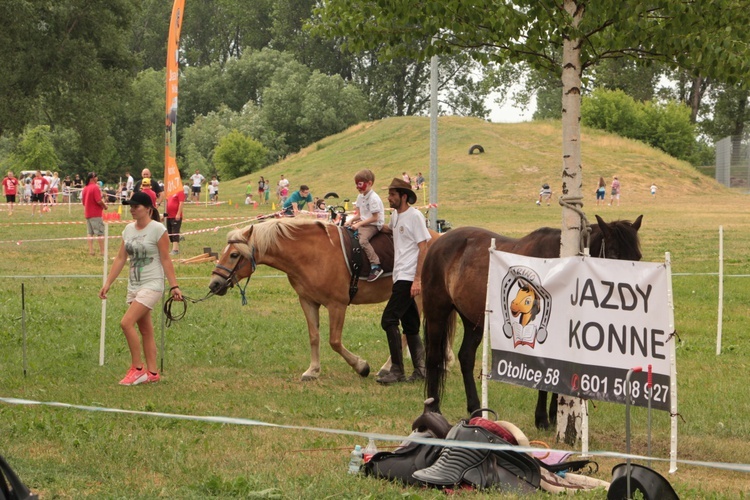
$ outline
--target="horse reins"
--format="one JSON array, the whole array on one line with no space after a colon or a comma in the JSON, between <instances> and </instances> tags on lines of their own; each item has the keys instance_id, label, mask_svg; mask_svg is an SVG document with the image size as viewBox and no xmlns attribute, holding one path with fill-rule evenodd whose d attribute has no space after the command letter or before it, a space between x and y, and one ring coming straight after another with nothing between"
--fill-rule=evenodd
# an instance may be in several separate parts
<instances>
[{"instance_id":1,"label":"horse reins","mask_svg":"<svg viewBox=\"0 0 750 500\"><path fill-rule=\"evenodd\" d=\"M240 287L237 277L237 271L245 257L241 255L232 269L230 269L218 263L215 264L215 268L212 271L212 275L217 275L229 283L229 288L233 288L236 283L241 294L242 300L242 305L247 305L247 301L245 291L249 283L250 275L248 277L244 287ZM200 299L196 299L183 295L183 309L181 313L173 314L171 309L175 298L171 297L165 301L163 309L165 316L167 319L166 325L170 326L172 322L181 320L185 315L187 311L187 302L198 303L206 300L217 293L213 291L209 291L205 296ZM253 273L256 268L256 262L254 256L254 248L251 247L250 260ZM227 244L236 244L238 243L247 244L247 242L242 240L229 240ZM222 274L219 270L226 272L226 275Z\"/></svg>"}]
</instances>

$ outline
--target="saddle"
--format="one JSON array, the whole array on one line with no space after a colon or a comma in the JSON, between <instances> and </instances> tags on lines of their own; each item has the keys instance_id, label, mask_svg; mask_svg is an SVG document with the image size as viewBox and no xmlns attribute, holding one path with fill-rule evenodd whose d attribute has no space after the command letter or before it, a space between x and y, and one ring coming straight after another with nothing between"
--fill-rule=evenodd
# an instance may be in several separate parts
<instances>
[{"instance_id":1,"label":"saddle","mask_svg":"<svg viewBox=\"0 0 750 500\"><path fill-rule=\"evenodd\" d=\"M345 249L350 274L357 263L359 268L357 274L359 278L366 279L369 274L370 268L370 262L360 245L358 239L354 238L352 230L347 230L343 232L344 238L344 251ZM392 273L394 262L394 255L393 236L389 226L383 226L380 232L370 240L371 245L380 259L380 265L385 273Z\"/></svg>"}]
</instances>

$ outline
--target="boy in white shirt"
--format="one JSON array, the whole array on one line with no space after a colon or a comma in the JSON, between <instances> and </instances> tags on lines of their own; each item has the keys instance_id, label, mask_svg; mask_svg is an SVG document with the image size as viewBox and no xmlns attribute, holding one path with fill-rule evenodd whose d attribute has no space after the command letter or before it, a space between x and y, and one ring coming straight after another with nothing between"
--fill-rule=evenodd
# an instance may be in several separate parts
<instances>
[{"instance_id":1,"label":"boy in white shirt","mask_svg":"<svg viewBox=\"0 0 750 500\"><path fill-rule=\"evenodd\" d=\"M357 213L346 224L358 232L360 245L365 252L371 264L371 269L367 281L372 282L378 279L384 272L380 264L380 260L369 241L380 231L384 224L384 205L379 195L372 190L375 178L374 173L368 169L364 169L355 174L355 182L359 194L356 201Z\"/></svg>"}]
</instances>

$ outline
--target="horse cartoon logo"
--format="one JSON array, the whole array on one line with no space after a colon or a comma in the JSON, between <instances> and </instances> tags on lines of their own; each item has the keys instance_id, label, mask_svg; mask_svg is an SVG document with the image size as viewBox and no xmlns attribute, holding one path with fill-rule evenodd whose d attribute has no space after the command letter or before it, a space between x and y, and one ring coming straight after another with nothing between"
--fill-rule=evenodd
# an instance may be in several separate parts
<instances>
[{"instance_id":1,"label":"horse cartoon logo","mask_svg":"<svg viewBox=\"0 0 750 500\"><path fill-rule=\"evenodd\" d=\"M514 348L520 345L525 345L534 348L537 342L542 345L548 337L547 326L551 311L551 296L542 286L540 277L533 269L523 266L512 266L502 281L502 309L504 317L503 331L506 337L513 340Z\"/></svg>"}]
</instances>

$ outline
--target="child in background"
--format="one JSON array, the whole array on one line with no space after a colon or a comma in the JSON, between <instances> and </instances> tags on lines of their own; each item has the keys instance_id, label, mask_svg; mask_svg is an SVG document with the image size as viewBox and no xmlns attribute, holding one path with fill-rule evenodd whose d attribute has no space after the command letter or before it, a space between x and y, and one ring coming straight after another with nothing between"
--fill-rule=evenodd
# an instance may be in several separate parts
<instances>
[{"instance_id":1,"label":"child in background","mask_svg":"<svg viewBox=\"0 0 750 500\"><path fill-rule=\"evenodd\" d=\"M550 206L550 202L552 194L551 188L548 183L544 183L541 189L539 195L539 199L535 202L540 207L543 200L547 200L546 201L547 206Z\"/></svg>"}]
</instances>

